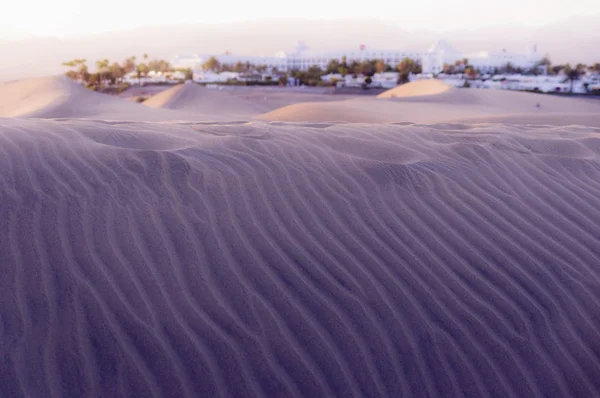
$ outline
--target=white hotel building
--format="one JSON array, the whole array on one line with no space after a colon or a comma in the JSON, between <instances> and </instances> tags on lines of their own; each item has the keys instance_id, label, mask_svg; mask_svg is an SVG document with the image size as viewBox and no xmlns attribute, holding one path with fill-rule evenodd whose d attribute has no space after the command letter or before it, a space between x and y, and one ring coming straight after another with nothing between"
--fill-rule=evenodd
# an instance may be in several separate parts
<instances>
[{"instance_id":1,"label":"white hotel building","mask_svg":"<svg viewBox=\"0 0 600 398\"><path fill-rule=\"evenodd\" d=\"M212 56L218 59L221 64L232 66L239 62L244 63L248 62L255 65L266 65L270 68L276 68L280 71L305 70L312 66L317 66L325 70L330 60L335 59L341 62L342 58L346 56L346 62L361 61L371 59L382 59L388 64L393 66L398 64L402 59L406 57L417 60L421 59L422 53L413 51L401 51L375 50L362 47L358 50L329 52L316 52L309 50L303 42L300 42L294 51L290 52L280 52L271 57L235 55L227 54L217 55L194 55L176 56L171 63L175 68L190 68L194 70L200 70L203 64Z\"/></svg>"},{"instance_id":2,"label":"white hotel building","mask_svg":"<svg viewBox=\"0 0 600 398\"><path fill-rule=\"evenodd\" d=\"M370 59L382 59L387 64L393 67L403 59L407 57L421 62L424 74L436 74L441 72L445 64L452 64L467 57L469 63L484 73L488 73L509 63L515 67L526 68L532 67L541 59L534 45L529 52L523 54L511 53L505 51L497 52L482 51L477 53L462 53L455 51L447 42L439 41L426 51L373 50L362 46L358 50L331 52L318 52L310 51L303 42L299 43L293 52L280 52L271 57L222 54L224 55L194 55L176 56L171 63L175 68L190 68L194 70L201 70L202 66L211 56L215 56L221 64L232 66L239 62L257 65L265 65L283 72L294 70L306 70L312 66L317 66L325 70L330 60L336 59L340 62L344 56L348 63Z\"/></svg>"}]
</instances>

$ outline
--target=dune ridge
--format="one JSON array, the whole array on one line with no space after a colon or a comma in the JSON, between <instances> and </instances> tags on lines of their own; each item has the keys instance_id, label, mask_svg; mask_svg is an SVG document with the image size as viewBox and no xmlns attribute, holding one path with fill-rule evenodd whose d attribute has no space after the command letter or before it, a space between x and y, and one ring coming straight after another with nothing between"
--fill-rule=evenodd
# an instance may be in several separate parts
<instances>
[{"instance_id":1,"label":"dune ridge","mask_svg":"<svg viewBox=\"0 0 600 398\"><path fill-rule=\"evenodd\" d=\"M180 84L153 96L143 103L146 107L157 108L175 109L199 115L204 115L206 119L211 121L223 119L232 120L241 119L246 120L252 116L263 113L268 109L255 101L249 101L236 97L230 93L199 86L195 84Z\"/></svg>"},{"instance_id":2,"label":"dune ridge","mask_svg":"<svg viewBox=\"0 0 600 398\"><path fill-rule=\"evenodd\" d=\"M108 123L99 121L0 119L0 265L0 338L0 396L447 396L498 397L597 396L600 392L600 269L600 129L589 127L549 127L463 124L403 125L250 123L246 124Z\"/></svg>"},{"instance_id":3,"label":"dune ridge","mask_svg":"<svg viewBox=\"0 0 600 398\"><path fill-rule=\"evenodd\" d=\"M0 85L0 117L17 118L70 119L75 118L106 120L146 121L187 120L197 120L194 116L181 112L160 109L152 110L139 104L118 97L91 91L64 76L53 76L49 77L22 80Z\"/></svg>"},{"instance_id":4,"label":"dune ridge","mask_svg":"<svg viewBox=\"0 0 600 398\"><path fill-rule=\"evenodd\" d=\"M568 114L574 123L570 123L596 126L600 125L600 101L589 100L503 90L454 88L435 80L408 83L397 87L375 98L370 97L323 103L315 102L300 103L282 107L254 117L258 120L269 121L311 122L386 123L409 122L415 123L472 122L484 123L497 121L502 122L502 116L508 116L507 123L528 124L531 117L541 123L547 116L548 124L567 124L561 119L561 115Z\"/></svg>"}]
</instances>

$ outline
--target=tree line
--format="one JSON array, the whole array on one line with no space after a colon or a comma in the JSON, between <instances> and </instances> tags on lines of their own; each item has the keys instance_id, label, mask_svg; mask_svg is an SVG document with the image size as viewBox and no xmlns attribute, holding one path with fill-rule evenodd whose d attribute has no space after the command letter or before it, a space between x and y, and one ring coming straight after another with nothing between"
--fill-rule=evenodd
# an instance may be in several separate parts
<instances>
[{"instance_id":1,"label":"tree line","mask_svg":"<svg viewBox=\"0 0 600 398\"><path fill-rule=\"evenodd\" d=\"M306 70L292 70L287 73L281 72L276 67L270 68L266 65L255 65L248 62L238 62L232 65L219 62L217 58L213 56L201 65L203 70L218 73L227 71L251 74L254 73L264 73L268 72L272 75L278 76L280 82L286 84L288 76L297 79L301 84L311 86L323 84L331 84L322 82L321 77L327 74L339 74L343 76L351 75L355 77L362 75L366 77L365 82L370 85L374 73L393 72L399 72L399 83L403 83L408 82L410 73L415 74L421 73L422 69L419 62L409 58L405 58L394 67L386 63L380 59L371 59L360 62L355 60L348 62L347 58L335 59L330 60L325 69L315 65L311 66Z\"/></svg>"},{"instance_id":2,"label":"tree line","mask_svg":"<svg viewBox=\"0 0 600 398\"><path fill-rule=\"evenodd\" d=\"M238 62L234 64L222 63L214 55L204 62L201 66L203 70L217 73L222 72L236 72L252 76L256 75L256 80L262 80L262 74L268 73L266 80L274 82L276 78L280 84L287 84L288 77L294 77L299 84L311 86L335 84L335 80L331 82L325 82L320 78L327 74L339 74L343 77L350 75L356 77L360 75L365 76L365 84L371 84L374 73L393 72L398 72L398 84L407 83L411 74L418 74L423 71L419 61L404 57L396 66L389 65L381 59L371 59L360 61L354 60L349 62L346 57L330 60L325 69L315 65L310 67L306 70L293 70L286 72L280 71L276 68L265 65L258 65L247 62ZM166 61L162 59L154 59L150 60L148 54L144 54L138 63L136 56L131 56L120 63L116 62L111 63L108 59L96 60L96 73L90 73L85 59L75 59L61 64L68 68L66 75L94 88L108 84L114 84L122 81L123 77L133 72L139 78L147 76L150 71L166 73L177 71L184 72L186 80L193 80L193 71L189 69L175 69ZM548 56L545 57L528 70L514 66L510 62L494 70L493 74L539 74L541 67L545 67L549 74L557 74L562 73L571 81L571 85L587 72L600 73L600 62L592 65L578 64L572 67L570 64L552 65ZM451 64L444 64L442 72L446 74L463 74L470 79L475 79L482 75L481 71L470 64L466 57Z\"/></svg>"},{"instance_id":3,"label":"tree line","mask_svg":"<svg viewBox=\"0 0 600 398\"><path fill-rule=\"evenodd\" d=\"M98 60L95 64L97 71L93 73L89 71L86 59L76 59L62 63L62 66L67 68L66 75L72 79L81 82L89 87L96 88L121 82L125 76L134 72L137 78L147 76L150 71L166 73L171 73L178 71L185 73L186 79L192 79L192 73L191 69L176 69L171 66L168 61L161 59L150 59L146 52L138 63L136 55L129 57L120 63L116 62L111 62L107 59Z\"/></svg>"},{"instance_id":4,"label":"tree line","mask_svg":"<svg viewBox=\"0 0 600 398\"><path fill-rule=\"evenodd\" d=\"M531 68L523 68L515 66L509 62L498 68L494 68L492 74L524 74L539 75L543 66L546 70L547 74L556 76L562 73L570 83L570 91L572 92L574 83L587 73L600 73L600 63L596 63L589 65L579 63L573 66L570 63L553 65L552 64L548 55L546 55ZM461 60L457 60L454 64L444 64L442 72L450 75L459 73L463 74L470 79L475 79L481 76L483 72L469 64L467 58Z\"/></svg>"},{"instance_id":5,"label":"tree line","mask_svg":"<svg viewBox=\"0 0 600 398\"><path fill-rule=\"evenodd\" d=\"M494 69L491 74L524 74L539 75L541 72L541 67L545 67L548 75L557 75L561 73L565 75L579 73L580 76L586 72L595 73L600 73L600 63L589 65L579 63L572 67L569 63L553 65L548 56L545 56L531 68L526 68L518 67L508 62L504 65ZM444 64L442 72L445 74L464 74L469 77L474 78L483 74L479 69L474 67L467 62L469 61L465 58L454 62L454 64Z\"/></svg>"}]
</instances>

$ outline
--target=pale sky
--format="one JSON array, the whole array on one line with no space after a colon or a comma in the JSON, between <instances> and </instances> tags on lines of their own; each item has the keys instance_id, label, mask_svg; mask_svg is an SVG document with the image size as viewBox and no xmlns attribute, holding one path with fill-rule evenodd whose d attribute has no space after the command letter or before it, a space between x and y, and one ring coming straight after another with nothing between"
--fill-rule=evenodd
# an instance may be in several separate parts
<instances>
[{"instance_id":1,"label":"pale sky","mask_svg":"<svg viewBox=\"0 0 600 398\"><path fill-rule=\"evenodd\" d=\"M5 3L0 18L0 38L13 38L25 34L47 36L64 36L89 34L147 26L195 23L203 24L269 18L313 18L325 19L348 18L378 18L391 21L408 30L423 29L440 32L449 30L497 25L511 25L542 26L573 15L600 13L600 0L576 0L576 10L572 3L561 0L504 0L499 3L477 2L470 0L419 0L415 1L377 0L370 2L356 2L358 6L349 6L350 2L315 0L290 1L270 0L238 0L216 1L184 0L167 1L113 0L24 0Z\"/></svg>"}]
</instances>

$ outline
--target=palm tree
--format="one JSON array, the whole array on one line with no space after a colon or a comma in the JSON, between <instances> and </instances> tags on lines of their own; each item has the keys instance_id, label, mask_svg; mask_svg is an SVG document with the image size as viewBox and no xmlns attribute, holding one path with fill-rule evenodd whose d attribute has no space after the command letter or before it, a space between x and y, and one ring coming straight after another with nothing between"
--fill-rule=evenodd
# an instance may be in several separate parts
<instances>
[{"instance_id":1,"label":"palm tree","mask_svg":"<svg viewBox=\"0 0 600 398\"><path fill-rule=\"evenodd\" d=\"M79 66L78 71L79 79L80 79L82 83L86 81L86 75L88 75L88 68L86 64L87 60L85 59L77 59L75 63Z\"/></svg>"},{"instance_id":2,"label":"palm tree","mask_svg":"<svg viewBox=\"0 0 600 398\"><path fill-rule=\"evenodd\" d=\"M409 77L411 73L416 73L419 71L420 67L415 61L407 57L406 57L397 65L397 69L399 73L398 82L396 83L401 84L409 82Z\"/></svg>"},{"instance_id":3,"label":"palm tree","mask_svg":"<svg viewBox=\"0 0 600 398\"><path fill-rule=\"evenodd\" d=\"M347 57L342 55L340 65L338 68L337 72L343 76L341 77L345 77L349 72L349 69L347 63Z\"/></svg>"},{"instance_id":4,"label":"palm tree","mask_svg":"<svg viewBox=\"0 0 600 398\"><path fill-rule=\"evenodd\" d=\"M331 60L330 60L327 66L326 71L329 73L337 73L337 72L341 66L341 64L338 60L334 59L333 59Z\"/></svg>"},{"instance_id":5,"label":"palm tree","mask_svg":"<svg viewBox=\"0 0 600 398\"><path fill-rule=\"evenodd\" d=\"M74 60L70 61L62 62L61 65L62 66L67 68L66 75L73 79L73 77L75 73L72 69L77 65L76 62L78 60Z\"/></svg>"},{"instance_id":6,"label":"palm tree","mask_svg":"<svg viewBox=\"0 0 600 398\"><path fill-rule=\"evenodd\" d=\"M145 76L148 74L149 70L148 66L144 63L140 63L142 64L138 64L136 68L137 72L138 79L140 79L142 75Z\"/></svg>"},{"instance_id":7,"label":"palm tree","mask_svg":"<svg viewBox=\"0 0 600 398\"><path fill-rule=\"evenodd\" d=\"M123 68L125 69L126 73L130 73L136 70L136 62L135 64L136 57L134 56L132 56L128 58L123 62Z\"/></svg>"},{"instance_id":8,"label":"palm tree","mask_svg":"<svg viewBox=\"0 0 600 398\"><path fill-rule=\"evenodd\" d=\"M74 67L75 65L75 60L70 61L62 62L61 65L62 66L66 67L70 69Z\"/></svg>"},{"instance_id":9,"label":"palm tree","mask_svg":"<svg viewBox=\"0 0 600 398\"><path fill-rule=\"evenodd\" d=\"M245 64L240 61L238 61L233 67L233 71L239 73L241 73L245 71Z\"/></svg>"},{"instance_id":10,"label":"palm tree","mask_svg":"<svg viewBox=\"0 0 600 398\"><path fill-rule=\"evenodd\" d=\"M568 63L563 70L563 72L567 77L570 82L570 91L572 94L573 90L573 86L575 81L580 79L583 72L582 66L583 65L579 64L574 68L571 67Z\"/></svg>"},{"instance_id":11,"label":"palm tree","mask_svg":"<svg viewBox=\"0 0 600 398\"><path fill-rule=\"evenodd\" d=\"M86 64L87 60L85 59L75 59L70 61L61 63L61 65L69 69L66 74L74 80L80 80L83 82L86 80L87 68Z\"/></svg>"},{"instance_id":12,"label":"palm tree","mask_svg":"<svg viewBox=\"0 0 600 398\"><path fill-rule=\"evenodd\" d=\"M478 75L479 73L473 66L469 65L468 65L465 70L465 73L469 79L475 79Z\"/></svg>"},{"instance_id":13,"label":"palm tree","mask_svg":"<svg viewBox=\"0 0 600 398\"><path fill-rule=\"evenodd\" d=\"M212 56L203 64L203 69L207 71L213 71L217 72L220 66L220 64L216 57ZM249 65L246 65L248 69L249 69Z\"/></svg>"},{"instance_id":14,"label":"palm tree","mask_svg":"<svg viewBox=\"0 0 600 398\"><path fill-rule=\"evenodd\" d=\"M358 69L361 74L365 76L373 76L376 72L377 71L375 63L367 60L361 63L360 64L359 69Z\"/></svg>"},{"instance_id":15,"label":"palm tree","mask_svg":"<svg viewBox=\"0 0 600 398\"><path fill-rule=\"evenodd\" d=\"M62 66L67 68L67 70L65 73L66 76L73 80L77 80L77 72L73 70L77 65L77 60L71 60L73 61L62 62L61 64Z\"/></svg>"},{"instance_id":16,"label":"palm tree","mask_svg":"<svg viewBox=\"0 0 600 398\"><path fill-rule=\"evenodd\" d=\"M97 70L98 70L100 84L101 82L102 84L104 76L104 72L108 67L109 69L110 64L108 59L102 59L104 60L100 60L96 61Z\"/></svg>"},{"instance_id":17,"label":"palm tree","mask_svg":"<svg viewBox=\"0 0 600 398\"><path fill-rule=\"evenodd\" d=\"M110 70L111 81L115 82L119 82L123 78L125 74L125 70L119 63L115 62L110 66Z\"/></svg>"}]
</instances>

